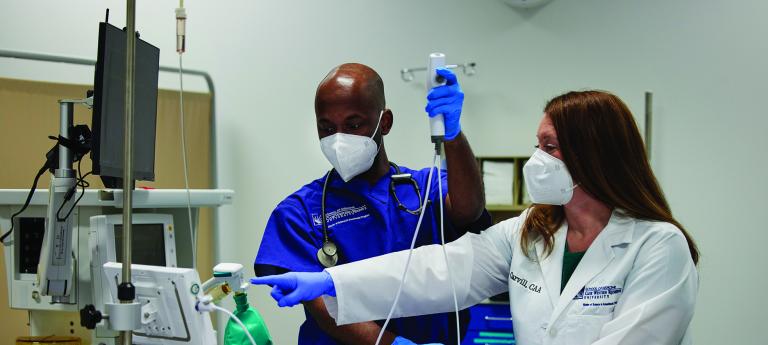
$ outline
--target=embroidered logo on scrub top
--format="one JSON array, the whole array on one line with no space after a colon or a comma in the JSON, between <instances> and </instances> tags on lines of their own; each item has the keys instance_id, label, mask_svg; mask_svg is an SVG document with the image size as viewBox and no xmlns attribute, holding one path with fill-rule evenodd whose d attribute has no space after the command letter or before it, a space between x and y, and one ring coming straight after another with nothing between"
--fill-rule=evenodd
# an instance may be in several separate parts
<instances>
[{"instance_id":1,"label":"embroidered logo on scrub top","mask_svg":"<svg viewBox=\"0 0 768 345\"><path fill-rule=\"evenodd\" d=\"M572 300L584 300L584 306L608 306L617 304L618 295L623 292L623 288L612 285L605 285L607 286L583 287Z\"/></svg>"},{"instance_id":2,"label":"embroidered logo on scrub top","mask_svg":"<svg viewBox=\"0 0 768 345\"><path fill-rule=\"evenodd\" d=\"M370 212L364 212L368 210L367 205L362 205L358 207L353 206L345 207L326 213L326 221L329 228L339 224L342 224L347 222L366 218L370 216ZM322 226L321 215L312 213L312 217L313 221L316 226Z\"/></svg>"}]
</instances>

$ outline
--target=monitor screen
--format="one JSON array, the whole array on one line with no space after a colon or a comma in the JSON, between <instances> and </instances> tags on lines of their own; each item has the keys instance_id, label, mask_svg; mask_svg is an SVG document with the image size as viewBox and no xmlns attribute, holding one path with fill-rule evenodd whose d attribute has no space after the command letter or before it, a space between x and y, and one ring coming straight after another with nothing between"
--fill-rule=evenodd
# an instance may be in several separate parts
<instances>
[{"instance_id":1,"label":"monitor screen","mask_svg":"<svg viewBox=\"0 0 768 345\"><path fill-rule=\"evenodd\" d=\"M123 178L123 137L125 102L125 80L126 32L106 23L100 23L97 61L95 70L92 127L93 132L91 155L93 166L93 174L101 176L105 183L110 178ZM154 174L159 61L159 49L137 38L135 54L134 107L134 180L152 181L156 178ZM107 185L108 189L118 187Z\"/></svg>"},{"instance_id":2,"label":"monitor screen","mask_svg":"<svg viewBox=\"0 0 768 345\"><path fill-rule=\"evenodd\" d=\"M161 223L157 224L133 224L132 237L133 244L132 249L132 263L155 266L166 266L164 224ZM123 229L122 223L114 225L115 237L115 250L117 262L121 262L122 257Z\"/></svg>"}]
</instances>

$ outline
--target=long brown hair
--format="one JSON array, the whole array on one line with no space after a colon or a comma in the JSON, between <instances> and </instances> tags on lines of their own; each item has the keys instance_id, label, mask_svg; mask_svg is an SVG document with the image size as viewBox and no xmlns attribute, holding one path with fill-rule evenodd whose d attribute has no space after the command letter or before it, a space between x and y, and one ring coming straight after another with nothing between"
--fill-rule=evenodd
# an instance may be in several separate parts
<instances>
[{"instance_id":1,"label":"long brown hair","mask_svg":"<svg viewBox=\"0 0 768 345\"><path fill-rule=\"evenodd\" d=\"M586 192L609 207L621 210L629 216L640 219L666 222L674 225L685 235L693 262L698 264L699 254L696 244L680 223L673 217L667 201L651 169L638 128L628 107L616 96L607 92L591 90L591 91L570 92L556 97L548 102L544 111L553 123L564 162L574 181ZM535 238L540 237L545 241L545 255L551 254L554 244L554 235L565 219L563 206L538 205L534 204L529 210L521 231L521 243L523 252L529 255L529 246Z\"/></svg>"}]
</instances>

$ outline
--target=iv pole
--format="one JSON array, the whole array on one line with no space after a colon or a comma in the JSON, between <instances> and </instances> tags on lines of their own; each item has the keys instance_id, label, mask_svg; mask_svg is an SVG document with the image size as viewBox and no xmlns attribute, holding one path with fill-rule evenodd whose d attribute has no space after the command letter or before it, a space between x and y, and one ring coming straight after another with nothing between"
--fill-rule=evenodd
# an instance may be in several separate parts
<instances>
[{"instance_id":1,"label":"iv pole","mask_svg":"<svg viewBox=\"0 0 768 345\"><path fill-rule=\"evenodd\" d=\"M135 44L136 40L135 19L135 0L127 0L126 29L126 59L124 129L123 191L123 236L122 281L118 288L118 297L121 304L129 304L135 301L135 287L131 284L132 218L133 164L133 127L134 121L133 117L135 62ZM132 330L125 330L120 332L123 345L132 345Z\"/></svg>"}]
</instances>

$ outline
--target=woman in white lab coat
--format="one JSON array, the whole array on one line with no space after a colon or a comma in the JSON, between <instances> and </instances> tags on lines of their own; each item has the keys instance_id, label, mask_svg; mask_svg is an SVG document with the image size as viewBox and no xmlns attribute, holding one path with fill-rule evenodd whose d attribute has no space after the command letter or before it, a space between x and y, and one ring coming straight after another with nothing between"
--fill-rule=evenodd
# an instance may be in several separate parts
<instances>
[{"instance_id":1,"label":"woman in white lab coat","mask_svg":"<svg viewBox=\"0 0 768 345\"><path fill-rule=\"evenodd\" d=\"M537 134L538 148L524 167L526 187L533 203L521 216L501 222L479 234L468 234L447 245L450 274L445 268L441 246L426 246L415 249L401 297L392 317L448 312L454 308L450 277L456 290L459 308L467 308L503 291L509 291L511 314L518 344L691 344L690 328L698 287L697 269L698 252L694 241L673 217L667 202L651 170L638 129L628 108L618 97L601 90L565 93L547 103ZM284 306L323 295L329 312L339 325L387 318L409 252L404 251L327 269L319 273L297 273L256 279L253 283L274 285L272 296Z\"/></svg>"}]
</instances>

